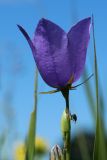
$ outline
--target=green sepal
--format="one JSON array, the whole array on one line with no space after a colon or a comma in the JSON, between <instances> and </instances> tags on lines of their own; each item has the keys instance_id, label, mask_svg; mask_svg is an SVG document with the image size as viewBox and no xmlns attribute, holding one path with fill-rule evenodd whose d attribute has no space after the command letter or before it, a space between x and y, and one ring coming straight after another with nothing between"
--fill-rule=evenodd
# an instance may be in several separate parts
<instances>
[{"instance_id":1,"label":"green sepal","mask_svg":"<svg viewBox=\"0 0 107 160\"><path fill-rule=\"evenodd\" d=\"M51 90L53 91L41 92L39 93L41 94L52 94L60 91L58 90Z\"/></svg>"}]
</instances>

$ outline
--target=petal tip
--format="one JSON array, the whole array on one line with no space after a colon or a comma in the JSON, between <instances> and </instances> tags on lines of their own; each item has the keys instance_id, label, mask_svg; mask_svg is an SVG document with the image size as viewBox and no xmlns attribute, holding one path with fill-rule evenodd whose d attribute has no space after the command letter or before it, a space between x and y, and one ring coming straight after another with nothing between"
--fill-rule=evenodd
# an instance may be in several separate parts
<instances>
[{"instance_id":1,"label":"petal tip","mask_svg":"<svg viewBox=\"0 0 107 160\"><path fill-rule=\"evenodd\" d=\"M25 34L25 31L23 27L18 24L17 25L18 29L24 34Z\"/></svg>"},{"instance_id":2,"label":"petal tip","mask_svg":"<svg viewBox=\"0 0 107 160\"><path fill-rule=\"evenodd\" d=\"M16 24L19 29L23 28L18 24Z\"/></svg>"},{"instance_id":3,"label":"petal tip","mask_svg":"<svg viewBox=\"0 0 107 160\"><path fill-rule=\"evenodd\" d=\"M43 18L40 19L38 24L41 24L47 22L49 21L43 17Z\"/></svg>"},{"instance_id":4,"label":"petal tip","mask_svg":"<svg viewBox=\"0 0 107 160\"><path fill-rule=\"evenodd\" d=\"M35 49L35 48L32 41L29 36L28 34L22 26L18 25L17 26L26 39L28 42L32 50L32 53Z\"/></svg>"},{"instance_id":5,"label":"petal tip","mask_svg":"<svg viewBox=\"0 0 107 160\"><path fill-rule=\"evenodd\" d=\"M45 25L46 27L46 25L49 21L47 19L43 18L41 18L38 23L36 30L36 31L40 31Z\"/></svg>"},{"instance_id":6,"label":"petal tip","mask_svg":"<svg viewBox=\"0 0 107 160\"><path fill-rule=\"evenodd\" d=\"M57 25L55 23L50 20L47 19L43 17L43 18L40 19L38 25L42 25L40 26L44 25L47 25L52 24Z\"/></svg>"},{"instance_id":7,"label":"petal tip","mask_svg":"<svg viewBox=\"0 0 107 160\"><path fill-rule=\"evenodd\" d=\"M27 33L22 26L21 26L17 24L18 29L19 29L26 38L28 38L28 34Z\"/></svg>"},{"instance_id":8,"label":"petal tip","mask_svg":"<svg viewBox=\"0 0 107 160\"><path fill-rule=\"evenodd\" d=\"M91 17L88 17L80 21L81 22L82 21L87 23L91 23Z\"/></svg>"},{"instance_id":9,"label":"petal tip","mask_svg":"<svg viewBox=\"0 0 107 160\"><path fill-rule=\"evenodd\" d=\"M85 18L78 22L79 23L83 23L90 24L91 22L91 17L86 17L88 18Z\"/></svg>"}]
</instances>

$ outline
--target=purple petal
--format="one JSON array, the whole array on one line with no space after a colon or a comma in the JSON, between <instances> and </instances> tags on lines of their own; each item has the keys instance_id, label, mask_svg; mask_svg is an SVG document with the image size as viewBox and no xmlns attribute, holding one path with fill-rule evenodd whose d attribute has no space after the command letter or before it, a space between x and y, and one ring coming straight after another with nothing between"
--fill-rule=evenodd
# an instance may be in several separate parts
<instances>
[{"instance_id":1,"label":"purple petal","mask_svg":"<svg viewBox=\"0 0 107 160\"><path fill-rule=\"evenodd\" d=\"M19 29L22 33L28 42L31 48L32 52L36 51L35 50L35 48L32 41L27 33L24 29L24 28L19 25L17 25Z\"/></svg>"},{"instance_id":2,"label":"purple petal","mask_svg":"<svg viewBox=\"0 0 107 160\"><path fill-rule=\"evenodd\" d=\"M81 75L83 71L85 63L86 57L86 53L88 45L88 44L90 37L90 30L91 18L87 18L79 22L74 26L71 29L68 33L68 44L69 42L68 49L70 54L71 64L72 71L70 72L73 74L74 80L72 81L76 81Z\"/></svg>"},{"instance_id":3,"label":"purple petal","mask_svg":"<svg viewBox=\"0 0 107 160\"><path fill-rule=\"evenodd\" d=\"M47 84L53 87L61 87L66 85L68 80L70 79L71 74L71 70L69 60L69 55L67 50L68 42L67 34L57 25L53 23L48 20L42 19L39 23L36 29L33 41L34 44L36 49L35 57L37 64L39 70L42 77Z\"/></svg>"},{"instance_id":4,"label":"purple petal","mask_svg":"<svg viewBox=\"0 0 107 160\"><path fill-rule=\"evenodd\" d=\"M77 80L80 76L83 70L85 62L87 46L88 46L89 39L90 35L89 31L91 18L88 18L83 20L78 23L73 27L71 29L67 35L58 25L57 25L48 20L42 19L40 21L36 29L33 40L31 40L27 33L22 27L18 25L19 28L27 40L32 50L35 61L42 77L47 84L53 87L57 88L64 87L69 82L70 84L73 76L73 82Z\"/></svg>"}]
</instances>

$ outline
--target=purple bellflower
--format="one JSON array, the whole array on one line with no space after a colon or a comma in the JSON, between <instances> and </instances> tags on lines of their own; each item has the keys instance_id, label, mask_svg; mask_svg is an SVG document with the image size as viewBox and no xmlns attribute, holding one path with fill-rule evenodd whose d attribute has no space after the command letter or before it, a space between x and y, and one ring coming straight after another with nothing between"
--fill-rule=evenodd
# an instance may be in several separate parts
<instances>
[{"instance_id":1,"label":"purple bellflower","mask_svg":"<svg viewBox=\"0 0 107 160\"><path fill-rule=\"evenodd\" d=\"M91 19L90 17L80 21L70 29L71 30L67 33L61 28L57 25L50 21L45 19L44 18L40 20L35 31L33 39L30 39L29 35L27 33L22 27L18 25L18 26L20 30L23 34L28 42L32 51L33 55L39 71L42 77L47 84L52 87L59 89L64 88L69 85L70 86L71 86L73 82L77 81L80 77L83 71L85 63L87 49L90 37L90 31Z\"/></svg>"}]
</instances>

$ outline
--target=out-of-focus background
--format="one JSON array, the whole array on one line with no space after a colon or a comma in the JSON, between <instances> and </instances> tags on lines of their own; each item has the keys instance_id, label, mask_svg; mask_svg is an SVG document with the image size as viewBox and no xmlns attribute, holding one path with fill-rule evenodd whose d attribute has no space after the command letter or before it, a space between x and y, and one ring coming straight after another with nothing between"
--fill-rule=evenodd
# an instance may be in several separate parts
<instances>
[{"instance_id":1,"label":"out-of-focus background","mask_svg":"<svg viewBox=\"0 0 107 160\"><path fill-rule=\"evenodd\" d=\"M64 29L67 32L78 21L84 18L94 15L95 21L95 32L97 49L98 63L99 74L101 102L103 115L105 124L107 123L107 115L106 100L107 90L106 86L107 78L107 54L106 56L107 50L107 4L106 0L93 1L93 0L88 1L84 0L80 1L81 0L53 0L55 1L45 0L0 0L0 147L3 149L0 149L0 160L8 159L12 159L14 153L14 149L17 143L24 141L27 134L30 116L33 107L34 99L34 82L35 72L36 66L29 46L24 38L17 28L17 23L23 26L32 38L35 29L39 20L43 17L48 19L54 22ZM38 103L37 126L37 135L42 138L46 141L50 148L55 144L61 144L62 138L60 127L60 118L65 106L64 100L60 93L57 93L52 95L42 95L38 94ZM77 114L78 120L76 124L72 122L72 138L73 138L80 133L80 137L83 132L89 137L89 133L93 135L95 131L95 109L93 103L95 99L94 78L91 78L88 83L83 85L76 90L70 92L70 106L71 112ZM86 64L84 73L82 78L75 83L77 84L83 81L89 75L94 72L93 62L94 62L92 39L92 34L90 42L88 49ZM47 91L53 89L46 85L39 75L39 80L38 93L41 91Z\"/></svg>"}]
</instances>

